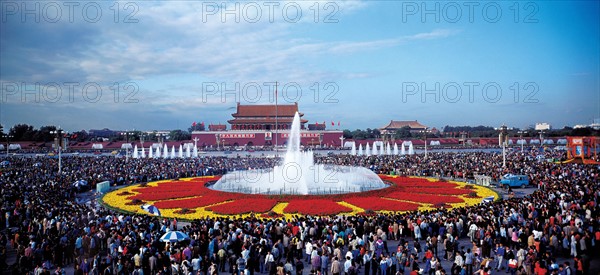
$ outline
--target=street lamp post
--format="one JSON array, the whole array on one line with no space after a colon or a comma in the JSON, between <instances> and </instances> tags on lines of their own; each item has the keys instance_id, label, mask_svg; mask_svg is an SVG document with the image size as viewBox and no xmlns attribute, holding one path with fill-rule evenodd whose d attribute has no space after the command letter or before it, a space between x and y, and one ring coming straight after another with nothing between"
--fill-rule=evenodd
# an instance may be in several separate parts
<instances>
[{"instance_id":1,"label":"street lamp post","mask_svg":"<svg viewBox=\"0 0 600 275\"><path fill-rule=\"evenodd\" d=\"M344 147L344 141L345 139L343 135L339 138L341 141L341 148L339 149L343 149Z\"/></svg>"},{"instance_id":2,"label":"street lamp post","mask_svg":"<svg viewBox=\"0 0 600 275\"><path fill-rule=\"evenodd\" d=\"M123 132L120 134L125 136L125 141L126 147L125 145L126 153L126 162L128 162L128 154L129 156L128 150L129 146L131 146L128 139L129 135L133 135L134 133L135 132L131 132L125 131L127 132Z\"/></svg>"},{"instance_id":3,"label":"street lamp post","mask_svg":"<svg viewBox=\"0 0 600 275\"><path fill-rule=\"evenodd\" d=\"M6 148L7 152L6 154L8 158L9 152L10 138L14 137L13 136L8 134L6 134L6 138L7 144Z\"/></svg>"},{"instance_id":4,"label":"street lamp post","mask_svg":"<svg viewBox=\"0 0 600 275\"><path fill-rule=\"evenodd\" d=\"M503 162L503 166L505 169L506 165L506 150L507 132L507 126L503 124L500 128L501 133L500 134L500 141L502 146Z\"/></svg>"},{"instance_id":5,"label":"street lamp post","mask_svg":"<svg viewBox=\"0 0 600 275\"><path fill-rule=\"evenodd\" d=\"M194 143L194 147L197 147L197 141L200 140L196 137L193 139Z\"/></svg>"},{"instance_id":6,"label":"street lamp post","mask_svg":"<svg viewBox=\"0 0 600 275\"><path fill-rule=\"evenodd\" d=\"M64 138L63 138L66 133L59 126L56 130L52 131L50 131L51 134L55 134L56 135L57 143L56 142L58 152L59 164L59 174L63 173L62 172L62 158L61 154L64 141Z\"/></svg>"},{"instance_id":7,"label":"street lamp post","mask_svg":"<svg viewBox=\"0 0 600 275\"><path fill-rule=\"evenodd\" d=\"M522 154L524 150L524 146L523 133L524 135L525 131L518 131L518 133L520 136L519 142L521 143L521 152Z\"/></svg>"},{"instance_id":8,"label":"street lamp post","mask_svg":"<svg viewBox=\"0 0 600 275\"><path fill-rule=\"evenodd\" d=\"M142 132L141 134L140 132L140 143L142 148L144 148L144 135L146 135Z\"/></svg>"},{"instance_id":9,"label":"street lamp post","mask_svg":"<svg viewBox=\"0 0 600 275\"><path fill-rule=\"evenodd\" d=\"M425 154L425 158L426 160L428 156L427 145L427 137L428 127L426 127L424 133L424 139L425 147L424 145Z\"/></svg>"}]
</instances>

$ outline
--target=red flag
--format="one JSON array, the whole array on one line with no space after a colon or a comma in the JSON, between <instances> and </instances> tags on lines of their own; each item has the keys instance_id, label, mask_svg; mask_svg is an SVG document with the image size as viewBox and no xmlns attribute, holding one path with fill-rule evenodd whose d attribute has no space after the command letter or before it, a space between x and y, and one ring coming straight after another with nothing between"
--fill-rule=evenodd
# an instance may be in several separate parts
<instances>
[{"instance_id":1,"label":"red flag","mask_svg":"<svg viewBox=\"0 0 600 275\"><path fill-rule=\"evenodd\" d=\"M195 122L193 122L192 127L195 127L197 123Z\"/></svg>"},{"instance_id":2,"label":"red flag","mask_svg":"<svg viewBox=\"0 0 600 275\"><path fill-rule=\"evenodd\" d=\"M201 125L204 126L204 122L202 122Z\"/></svg>"},{"instance_id":3,"label":"red flag","mask_svg":"<svg viewBox=\"0 0 600 275\"><path fill-rule=\"evenodd\" d=\"M340 126L340 121L338 121L338 126Z\"/></svg>"},{"instance_id":4,"label":"red flag","mask_svg":"<svg viewBox=\"0 0 600 275\"><path fill-rule=\"evenodd\" d=\"M335 126L335 124L332 120L331 125L334 126Z\"/></svg>"}]
</instances>

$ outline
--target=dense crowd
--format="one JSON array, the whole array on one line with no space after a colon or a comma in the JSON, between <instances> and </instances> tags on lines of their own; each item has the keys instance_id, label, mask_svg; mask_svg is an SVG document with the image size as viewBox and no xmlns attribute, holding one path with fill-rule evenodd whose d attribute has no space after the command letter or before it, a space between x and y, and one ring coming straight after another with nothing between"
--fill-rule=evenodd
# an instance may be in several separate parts
<instances>
[{"instance_id":1,"label":"dense crowd","mask_svg":"<svg viewBox=\"0 0 600 275\"><path fill-rule=\"evenodd\" d=\"M65 266L73 267L75 274L245 274L264 273L281 275L302 273L343 275L390 275L414 273L419 270L425 274L490 274L491 270L504 270L513 274L588 274L592 255L600 253L600 218L598 205L600 171L597 165L559 164L538 160L536 152L509 154L506 168L502 167L502 156L497 153L470 152L452 153L436 152L427 155L362 157L345 155L316 155L316 162L365 166L379 173L460 178L471 178L476 174L490 175L495 179L506 173L527 174L538 189L527 197L456 209L376 215L372 216L298 217L292 220L248 218L244 219L206 219L184 222L143 215L128 215L107 210L93 203L79 203L73 181L84 179L91 185L106 180L122 185L161 179L222 174L232 170L269 168L279 161L275 158L249 157L208 157L197 159L129 159L109 157L71 157L62 159L62 172L58 173L57 159L17 157L8 158L9 164L0 170L0 189L2 212L0 216L0 265L16 274L63 274ZM179 230L191 236L189 241L174 243L160 242L159 237L170 230ZM17 263L6 267L6 255L9 250L16 250ZM544 157L561 158L560 152L546 152ZM394 248L387 243L399 243Z\"/></svg>"}]
</instances>

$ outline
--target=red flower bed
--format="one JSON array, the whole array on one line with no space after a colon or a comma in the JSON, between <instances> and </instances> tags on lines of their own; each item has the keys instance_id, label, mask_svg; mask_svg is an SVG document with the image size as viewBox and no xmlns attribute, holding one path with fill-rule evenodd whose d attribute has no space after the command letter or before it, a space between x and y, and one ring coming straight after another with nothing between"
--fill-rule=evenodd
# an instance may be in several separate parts
<instances>
[{"instance_id":1,"label":"red flower bed","mask_svg":"<svg viewBox=\"0 0 600 275\"><path fill-rule=\"evenodd\" d=\"M130 199L138 199L150 201L164 200L175 199L205 195L212 190L209 189L204 186L207 181L215 179L208 178L199 180L195 179L190 181L178 181L164 182L160 183L156 186L133 189L141 194L130 197Z\"/></svg>"},{"instance_id":2,"label":"red flower bed","mask_svg":"<svg viewBox=\"0 0 600 275\"><path fill-rule=\"evenodd\" d=\"M453 188L458 186L453 183L449 182L445 182L439 181L432 182L426 179L418 178L407 178L401 177L395 178L383 176L381 177L383 180L395 183L398 187L403 188Z\"/></svg>"},{"instance_id":3,"label":"red flower bed","mask_svg":"<svg viewBox=\"0 0 600 275\"><path fill-rule=\"evenodd\" d=\"M333 215L344 212L351 212L353 209L341 205L331 200L321 199L312 199L308 200L295 200L289 201L289 203L284 210L284 212L289 213L296 213L308 215Z\"/></svg>"},{"instance_id":4,"label":"red flower bed","mask_svg":"<svg viewBox=\"0 0 600 275\"><path fill-rule=\"evenodd\" d=\"M145 191L137 195L129 197L131 199L138 199L150 201L156 201L163 200L176 199L196 196L203 195L206 191L198 190L179 190L170 192L166 191L149 193Z\"/></svg>"},{"instance_id":5,"label":"red flower bed","mask_svg":"<svg viewBox=\"0 0 600 275\"><path fill-rule=\"evenodd\" d=\"M348 203L355 205L361 208L366 209L377 211L383 210L394 211L413 211L418 209L419 205L414 203L403 202L397 201L381 198L374 197L356 198L351 197L344 200Z\"/></svg>"},{"instance_id":6,"label":"red flower bed","mask_svg":"<svg viewBox=\"0 0 600 275\"><path fill-rule=\"evenodd\" d=\"M203 196L201 197L189 198L185 199L175 200L171 200L155 202L154 204L157 208L162 209L184 208L188 208L190 209L194 208L207 206L232 199L231 197L223 196Z\"/></svg>"},{"instance_id":7,"label":"red flower bed","mask_svg":"<svg viewBox=\"0 0 600 275\"><path fill-rule=\"evenodd\" d=\"M212 211L219 214L232 215L250 213L250 212L257 213L263 213L268 211L272 209L278 201L272 199L256 198L249 198L247 199L240 199L230 202L206 208L207 210Z\"/></svg>"},{"instance_id":8,"label":"red flower bed","mask_svg":"<svg viewBox=\"0 0 600 275\"><path fill-rule=\"evenodd\" d=\"M175 180L160 183L155 186L141 186L132 190L140 194L128 192L116 193L124 197L128 205L139 204L149 201L154 201L154 205L160 209L176 209L177 213L181 213L179 209L187 208L191 211L195 208L207 206L206 210L220 215L236 215L252 213L258 214L262 217L271 216L265 213L272 213L276 216L280 215L270 210L279 202L289 202L283 212L289 214L297 214L319 216L333 215L352 212L353 208L347 207L337 203L343 201L366 210L364 215L374 214L378 211L414 211L424 204L442 207L447 207L452 203L462 203L466 200L458 196L477 196L475 190L461 187L457 184L444 181L430 181L426 179L418 178L391 177L382 175L381 178L391 185L386 188L356 193L325 195L260 195L233 193L218 191L205 187L206 182L218 180L218 177L199 178L182 181Z\"/></svg>"},{"instance_id":9,"label":"red flower bed","mask_svg":"<svg viewBox=\"0 0 600 275\"><path fill-rule=\"evenodd\" d=\"M410 190L410 192L417 193L419 193L415 195L424 194L446 195L464 195L468 194L473 191L471 190L452 188L415 188Z\"/></svg>"},{"instance_id":10,"label":"red flower bed","mask_svg":"<svg viewBox=\"0 0 600 275\"><path fill-rule=\"evenodd\" d=\"M385 195L385 197L397 199L402 200L406 200L421 203L435 204L442 203L461 203L465 201L462 198L453 196L436 195L430 194L418 194L406 192L392 192L392 193Z\"/></svg>"}]
</instances>

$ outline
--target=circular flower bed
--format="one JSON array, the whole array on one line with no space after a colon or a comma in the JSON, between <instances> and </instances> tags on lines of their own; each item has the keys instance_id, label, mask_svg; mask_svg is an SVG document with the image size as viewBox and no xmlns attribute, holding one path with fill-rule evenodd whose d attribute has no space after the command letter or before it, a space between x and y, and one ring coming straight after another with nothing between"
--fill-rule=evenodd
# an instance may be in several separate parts
<instances>
[{"instance_id":1,"label":"circular flower bed","mask_svg":"<svg viewBox=\"0 0 600 275\"><path fill-rule=\"evenodd\" d=\"M289 218L295 215L311 215L315 216L338 215L358 215L396 212L433 210L441 207L450 208L479 204L483 198L492 196L496 199L498 195L493 191L484 187L458 182L425 178L403 177L380 175L381 179L391 185L387 188L365 192L334 195L254 195L216 191L205 186L209 182L216 180L220 177L203 177L152 182L144 185L133 185L106 194L102 199L107 206L126 212L144 214L148 214L139 207L140 202L153 205L160 209L162 216L167 218L196 219L208 217L242 216L255 215L261 217L284 217Z\"/></svg>"}]
</instances>

